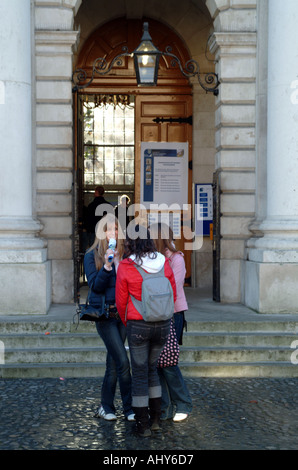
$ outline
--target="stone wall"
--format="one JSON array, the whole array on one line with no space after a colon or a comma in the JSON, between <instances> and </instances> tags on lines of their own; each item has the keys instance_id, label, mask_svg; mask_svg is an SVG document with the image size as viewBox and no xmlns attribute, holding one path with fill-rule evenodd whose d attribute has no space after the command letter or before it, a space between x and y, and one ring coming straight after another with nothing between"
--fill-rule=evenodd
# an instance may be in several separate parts
<instances>
[{"instance_id":1,"label":"stone wall","mask_svg":"<svg viewBox=\"0 0 298 470\"><path fill-rule=\"evenodd\" d=\"M73 51L79 34L73 30L73 25L76 2L71 0L43 1L37 0L35 4L35 73L36 125L36 215L43 225L41 236L47 239L48 247L48 257L52 265L52 302L57 303L67 303L73 301L73 274L72 229L73 225L72 214L73 150L73 129L72 86L71 79L73 67Z\"/></svg>"}]
</instances>

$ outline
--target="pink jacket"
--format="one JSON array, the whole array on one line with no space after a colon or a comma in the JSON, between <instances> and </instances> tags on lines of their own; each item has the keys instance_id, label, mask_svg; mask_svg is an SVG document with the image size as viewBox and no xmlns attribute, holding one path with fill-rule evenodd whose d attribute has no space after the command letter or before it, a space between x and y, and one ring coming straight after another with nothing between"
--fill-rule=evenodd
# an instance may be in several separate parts
<instances>
[{"instance_id":1,"label":"pink jacket","mask_svg":"<svg viewBox=\"0 0 298 470\"><path fill-rule=\"evenodd\" d=\"M188 306L185 295L184 288L184 284L186 271L184 259L184 256L182 252L172 252L167 249L166 255L170 262L170 265L173 271L175 279L176 285L177 298L174 307L174 312L178 312L188 310Z\"/></svg>"}]
</instances>

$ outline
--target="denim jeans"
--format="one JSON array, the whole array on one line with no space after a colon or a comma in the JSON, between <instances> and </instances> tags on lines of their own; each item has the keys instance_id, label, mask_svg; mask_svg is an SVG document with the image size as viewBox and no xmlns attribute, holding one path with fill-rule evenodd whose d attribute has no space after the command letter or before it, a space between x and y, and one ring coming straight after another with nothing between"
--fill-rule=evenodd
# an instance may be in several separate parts
<instances>
[{"instance_id":1,"label":"denim jeans","mask_svg":"<svg viewBox=\"0 0 298 470\"><path fill-rule=\"evenodd\" d=\"M126 417L132 413L131 404L131 383L130 364L124 344L126 337L126 329L121 320L113 318L108 319L96 323L97 331L104 342L107 349L106 365L106 369L101 391L101 403L106 413L115 413L114 399L115 395L117 380L119 380L119 384L120 392L123 404L123 410Z\"/></svg>"},{"instance_id":2,"label":"denim jeans","mask_svg":"<svg viewBox=\"0 0 298 470\"><path fill-rule=\"evenodd\" d=\"M162 389L162 419L168 419L173 417L175 413L190 413L192 409L192 401L186 385L178 365L162 368L157 368ZM184 312L179 312L174 314L174 323L177 339L182 335L184 318Z\"/></svg>"},{"instance_id":3,"label":"denim jeans","mask_svg":"<svg viewBox=\"0 0 298 470\"><path fill-rule=\"evenodd\" d=\"M173 366L162 368L158 368L158 372L162 389L162 402L161 406L162 410L162 415L161 419L168 419L173 417L175 413L185 413L189 414L192 410L192 401L188 390L178 365Z\"/></svg>"},{"instance_id":4,"label":"denim jeans","mask_svg":"<svg viewBox=\"0 0 298 470\"><path fill-rule=\"evenodd\" d=\"M184 311L180 311L182 312L178 312L174 313L173 320L174 318L174 325L177 339L179 343L180 344L182 344L182 337L184 324ZM179 338L181 341L181 342L179 342Z\"/></svg>"},{"instance_id":5,"label":"denim jeans","mask_svg":"<svg viewBox=\"0 0 298 470\"><path fill-rule=\"evenodd\" d=\"M132 407L147 407L149 403L149 398L154 398L161 397L161 388L157 368L157 363L160 353L165 345L170 328L170 320L159 322L146 322L142 320L129 320L127 323L127 334L131 357L132 375Z\"/></svg>"}]
</instances>

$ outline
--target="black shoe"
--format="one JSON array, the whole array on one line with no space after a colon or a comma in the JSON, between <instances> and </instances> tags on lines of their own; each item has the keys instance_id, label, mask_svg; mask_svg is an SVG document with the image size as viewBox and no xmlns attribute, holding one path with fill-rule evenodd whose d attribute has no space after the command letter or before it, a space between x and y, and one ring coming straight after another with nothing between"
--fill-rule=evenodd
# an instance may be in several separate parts
<instances>
[{"instance_id":1,"label":"black shoe","mask_svg":"<svg viewBox=\"0 0 298 470\"><path fill-rule=\"evenodd\" d=\"M150 398L149 401L149 407L151 426L151 430L153 431L157 431L161 430L161 397L157 397L159 398Z\"/></svg>"},{"instance_id":2,"label":"black shoe","mask_svg":"<svg viewBox=\"0 0 298 470\"><path fill-rule=\"evenodd\" d=\"M137 432L140 437L149 437L151 436L151 432L149 423L149 419L148 408L146 407L133 407L133 410L135 414L136 426Z\"/></svg>"}]
</instances>

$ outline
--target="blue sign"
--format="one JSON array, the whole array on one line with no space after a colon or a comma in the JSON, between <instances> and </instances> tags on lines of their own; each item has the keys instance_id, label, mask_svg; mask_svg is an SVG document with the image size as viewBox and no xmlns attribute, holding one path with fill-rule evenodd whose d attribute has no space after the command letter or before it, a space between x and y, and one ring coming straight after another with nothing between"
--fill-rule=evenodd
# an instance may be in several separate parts
<instances>
[{"instance_id":1,"label":"blue sign","mask_svg":"<svg viewBox=\"0 0 298 470\"><path fill-rule=\"evenodd\" d=\"M210 226L213 222L213 205L212 184L195 184L195 234L199 236L199 235L208 236L210 235Z\"/></svg>"}]
</instances>

